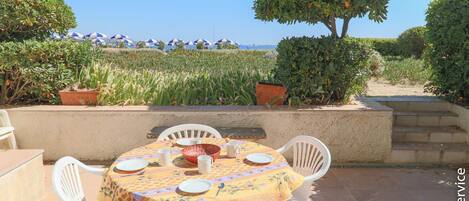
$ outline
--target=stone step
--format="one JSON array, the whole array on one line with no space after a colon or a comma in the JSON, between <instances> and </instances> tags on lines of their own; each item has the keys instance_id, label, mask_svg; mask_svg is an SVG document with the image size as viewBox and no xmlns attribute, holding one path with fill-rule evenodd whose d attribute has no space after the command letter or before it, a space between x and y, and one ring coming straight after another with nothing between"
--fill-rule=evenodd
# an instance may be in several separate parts
<instances>
[{"instance_id":1,"label":"stone step","mask_svg":"<svg viewBox=\"0 0 469 201\"><path fill-rule=\"evenodd\" d=\"M394 126L456 126L458 119L458 115L454 113L446 111L430 111L408 112L393 111L394 119Z\"/></svg>"},{"instance_id":2,"label":"stone step","mask_svg":"<svg viewBox=\"0 0 469 201\"><path fill-rule=\"evenodd\" d=\"M385 162L392 163L424 163L447 164L469 164L469 145L464 143L393 143L390 157Z\"/></svg>"},{"instance_id":3,"label":"stone step","mask_svg":"<svg viewBox=\"0 0 469 201\"><path fill-rule=\"evenodd\" d=\"M382 103L385 105L392 108L396 111L403 111L401 112L410 111L414 112L425 111L440 111L444 112L449 110L451 106L448 102L444 101L389 101Z\"/></svg>"},{"instance_id":4,"label":"stone step","mask_svg":"<svg viewBox=\"0 0 469 201\"><path fill-rule=\"evenodd\" d=\"M462 129L456 126L443 126L439 127L431 126L393 126L392 141L395 142L423 142L446 143L469 143L469 137L467 133Z\"/></svg>"}]
</instances>

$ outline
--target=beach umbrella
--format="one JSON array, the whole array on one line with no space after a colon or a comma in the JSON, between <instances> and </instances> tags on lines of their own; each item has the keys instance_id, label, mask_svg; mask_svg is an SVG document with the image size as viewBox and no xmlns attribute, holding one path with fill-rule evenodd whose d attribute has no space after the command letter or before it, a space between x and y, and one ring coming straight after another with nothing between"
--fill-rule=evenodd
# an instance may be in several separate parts
<instances>
[{"instance_id":1,"label":"beach umbrella","mask_svg":"<svg viewBox=\"0 0 469 201\"><path fill-rule=\"evenodd\" d=\"M170 40L168 43L169 46L175 46L180 43L184 43L185 42L179 39L175 39L177 38Z\"/></svg>"},{"instance_id":2,"label":"beach umbrella","mask_svg":"<svg viewBox=\"0 0 469 201\"><path fill-rule=\"evenodd\" d=\"M130 38L126 35L121 34L117 34L113 36L112 35L111 39L119 39L117 40L126 39Z\"/></svg>"},{"instance_id":3,"label":"beach umbrella","mask_svg":"<svg viewBox=\"0 0 469 201\"><path fill-rule=\"evenodd\" d=\"M158 41L154 39L149 39L145 42L150 44L154 44L158 43Z\"/></svg>"},{"instance_id":4,"label":"beach umbrella","mask_svg":"<svg viewBox=\"0 0 469 201\"><path fill-rule=\"evenodd\" d=\"M100 38L95 38L91 40L93 42L91 43L98 44L105 44L106 42L104 39Z\"/></svg>"},{"instance_id":5,"label":"beach umbrella","mask_svg":"<svg viewBox=\"0 0 469 201\"><path fill-rule=\"evenodd\" d=\"M190 46L194 45L194 43L190 41L189 41L185 43L186 46Z\"/></svg>"},{"instance_id":6,"label":"beach umbrella","mask_svg":"<svg viewBox=\"0 0 469 201\"><path fill-rule=\"evenodd\" d=\"M198 39L194 41L193 44L203 43L205 46L209 46L213 44L209 41L204 39Z\"/></svg>"},{"instance_id":7,"label":"beach umbrella","mask_svg":"<svg viewBox=\"0 0 469 201\"><path fill-rule=\"evenodd\" d=\"M105 34L97 32L92 32L94 33L90 33L84 36L87 38L95 39L96 38L107 38L107 36Z\"/></svg>"},{"instance_id":8,"label":"beach umbrella","mask_svg":"<svg viewBox=\"0 0 469 201\"><path fill-rule=\"evenodd\" d=\"M63 39L64 37L56 33L53 33L51 36L52 39L57 40Z\"/></svg>"},{"instance_id":9,"label":"beach umbrella","mask_svg":"<svg viewBox=\"0 0 469 201\"><path fill-rule=\"evenodd\" d=\"M123 39L122 42L126 43L124 44L129 44L129 45L133 44L133 41L129 39Z\"/></svg>"},{"instance_id":10,"label":"beach umbrella","mask_svg":"<svg viewBox=\"0 0 469 201\"><path fill-rule=\"evenodd\" d=\"M215 43L218 44L223 44L228 42L231 41L225 38L224 38L219 40Z\"/></svg>"},{"instance_id":11,"label":"beach umbrella","mask_svg":"<svg viewBox=\"0 0 469 201\"><path fill-rule=\"evenodd\" d=\"M76 32L69 32L67 36L71 38L76 38L83 39L83 34Z\"/></svg>"}]
</instances>

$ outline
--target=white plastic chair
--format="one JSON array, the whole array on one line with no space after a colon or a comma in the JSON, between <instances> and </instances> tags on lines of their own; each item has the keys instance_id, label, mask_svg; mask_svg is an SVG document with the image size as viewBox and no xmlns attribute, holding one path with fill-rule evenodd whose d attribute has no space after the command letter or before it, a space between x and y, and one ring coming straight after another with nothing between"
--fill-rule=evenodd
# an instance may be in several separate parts
<instances>
[{"instance_id":1,"label":"white plastic chair","mask_svg":"<svg viewBox=\"0 0 469 201\"><path fill-rule=\"evenodd\" d=\"M91 167L86 165L74 158L69 156L67 156L60 159L55 163L53 171L52 180L54 190L60 199L62 201L85 201L85 196L80 177L78 168L81 168L91 173L98 175L103 175L105 168L97 168Z\"/></svg>"},{"instance_id":2,"label":"white plastic chair","mask_svg":"<svg viewBox=\"0 0 469 201\"><path fill-rule=\"evenodd\" d=\"M15 137L13 131L14 131L14 127L12 127L8 114L5 110L0 110L0 122L2 126L1 128L0 126L0 140L8 140L8 142L10 149L17 149L17 147Z\"/></svg>"},{"instance_id":3,"label":"white plastic chair","mask_svg":"<svg viewBox=\"0 0 469 201\"><path fill-rule=\"evenodd\" d=\"M157 141L162 141L174 139L189 138L222 138L221 134L215 129L211 127L206 125L196 124L182 124L180 125L174 126L167 129L162 132L157 139Z\"/></svg>"},{"instance_id":4,"label":"white plastic chair","mask_svg":"<svg viewBox=\"0 0 469 201\"><path fill-rule=\"evenodd\" d=\"M281 148L277 149L277 152L281 153L285 152L291 148L293 149L293 168L296 172L305 176L303 185L297 189L293 193L294 199L300 201L304 201L308 200L311 193L311 185L317 180L326 174L330 166L331 162L331 156L330 152L326 146L319 140L315 138L310 136L301 135L293 138Z\"/></svg>"}]
</instances>

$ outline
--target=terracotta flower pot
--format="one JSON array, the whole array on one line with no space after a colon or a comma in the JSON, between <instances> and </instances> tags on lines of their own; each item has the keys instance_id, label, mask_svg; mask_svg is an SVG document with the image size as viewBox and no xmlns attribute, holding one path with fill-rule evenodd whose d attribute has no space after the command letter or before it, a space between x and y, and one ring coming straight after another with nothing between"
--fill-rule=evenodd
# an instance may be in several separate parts
<instances>
[{"instance_id":1,"label":"terracotta flower pot","mask_svg":"<svg viewBox=\"0 0 469 201\"><path fill-rule=\"evenodd\" d=\"M256 84L256 99L257 105L283 105L284 101L285 101L287 89L283 85L270 83L268 83L260 82Z\"/></svg>"},{"instance_id":2,"label":"terracotta flower pot","mask_svg":"<svg viewBox=\"0 0 469 201\"><path fill-rule=\"evenodd\" d=\"M79 90L71 91L67 89L65 90L58 91L63 105L96 105L97 103L97 97L99 93L97 90L89 90L83 89L85 90Z\"/></svg>"}]
</instances>

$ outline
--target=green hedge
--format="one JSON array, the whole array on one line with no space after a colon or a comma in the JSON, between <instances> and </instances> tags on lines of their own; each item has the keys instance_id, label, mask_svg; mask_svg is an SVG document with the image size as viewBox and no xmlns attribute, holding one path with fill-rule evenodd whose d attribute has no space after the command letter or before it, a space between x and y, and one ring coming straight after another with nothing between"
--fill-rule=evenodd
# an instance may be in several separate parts
<instances>
[{"instance_id":1,"label":"green hedge","mask_svg":"<svg viewBox=\"0 0 469 201\"><path fill-rule=\"evenodd\" d=\"M402 54L401 48L398 43L397 39L391 38L356 38L359 40L370 45L371 47L377 51L383 56L401 56Z\"/></svg>"},{"instance_id":2,"label":"green hedge","mask_svg":"<svg viewBox=\"0 0 469 201\"><path fill-rule=\"evenodd\" d=\"M29 40L22 42L8 42L0 43L0 75L2 79L0 81L1 87L1 103L5 104L22 103L58 103L58 91L71 84L74 80L74 75L84 67L90 66L94 59L100 54L99 50L94 48L89 42L80 43L72 41L35 41Z\"/></svg>"},{"instance_id":3,"label":"green hedge","mask_svg":"<svg viewBox=\"0 0 469 201\"><path fill-rule=\"evenodd\" d=\"M352 38L336 39L329 37L314 38L302 37L300 38L288 38L281 41L277 48L279 54L277 60L277 67L274 71L275 78L287 86L290 97L298 99L305 104L326 104L343 103L348 101L350 96L363 93L366 87L366 83L370 74L369 59L371 48L367 45L360 41Z\"/></svg>"},{"instance_id":4,"label":"green hedge","mask_svg":"<svg viewBox=\"0 0 469 201\"><path fill-rule=\"evenodd\" d=\"M427 50L426 60L433 70L433 74L431 82L427 89L438 95L442 95L447 96L451 101L469 103L469 12L469 0L435 0L430 3L426 18L428 33L428 41L430 44Z\"/></svg>"},{"instance_id":5,"label":"green hedge","mask_svg":"<svg viewBox=\"0 0 469 201\"><path fill-rule=\"evenodd\" d=\"M407 30L400 34L397 40L402 52L402 56L404 56L408 57L413 56L417 58L420 58L423 53L426 43L425 35L427 30L425 26L420 26L418 27L414 27Z\"/></svg>"}]
</instances>

